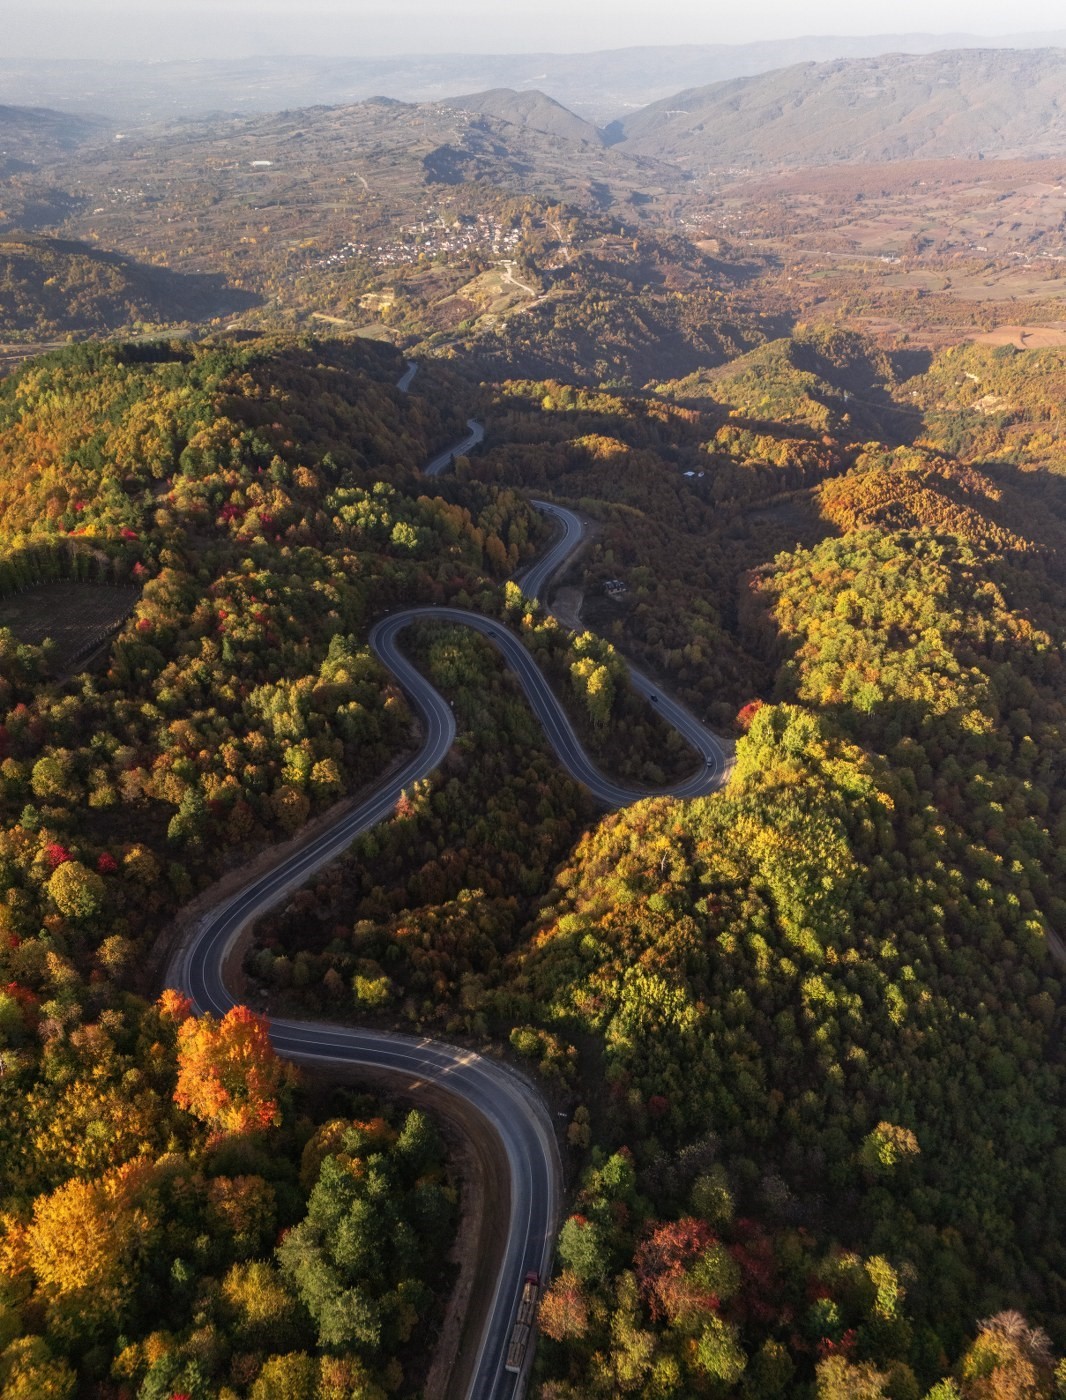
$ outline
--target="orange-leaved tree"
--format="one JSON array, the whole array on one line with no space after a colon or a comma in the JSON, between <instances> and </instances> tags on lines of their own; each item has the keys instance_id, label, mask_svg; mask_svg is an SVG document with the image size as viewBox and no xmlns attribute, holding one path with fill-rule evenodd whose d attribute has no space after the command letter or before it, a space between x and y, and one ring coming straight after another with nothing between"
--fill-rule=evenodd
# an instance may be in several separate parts
<instances>
[{"instance_id":1,"label":"orange-leaved tree","mask_svg":"<svg viewBox=\"0 0 1066 1400\"><path fill-rule=\"evenodd\" d=\"M185 1019L178 1029L178 1077L173 1099L180 1106L220 1130L238 1135L277 1126L281 1120L278 1096L287 1072L270 1043L266 1020L242 1005L232 1008L220 1021L210 1015Z\"/></svg>"}]
</instances>

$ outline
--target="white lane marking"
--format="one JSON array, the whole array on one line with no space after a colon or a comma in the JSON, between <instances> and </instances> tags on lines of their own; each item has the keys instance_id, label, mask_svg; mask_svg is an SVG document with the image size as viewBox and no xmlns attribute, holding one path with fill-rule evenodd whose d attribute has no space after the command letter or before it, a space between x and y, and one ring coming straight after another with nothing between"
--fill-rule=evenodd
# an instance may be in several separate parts
<instances>
[{"instance_id":1,"label":"white lane marking","mask_svg":"<svg viewBox=\"0 0 1066 1400\"><path fill-rule=\"evenodd\" d=\"M624 789L606 779L589 760L566 714L522 643L494 620L457 609L420 608L393 615L370 631L371 646L415 704L426 730L422 748L404 768L318 840L221 905L178 962L179 986L201 981L207 1008L223 1013L234 1004L220 976L225 957L239 933L299 880L308 878L389 813L402 789L437 768L455 739L454 719L443 698L398 650L396 637L412 621L432 618L471 626L494 641L512 666L558 757L571 773L610 805L623 806L652 794ZM512 1217L505 1260L482 1332L469 1393L473 1395L481 1382L485 1353L494 1332L500 1332L502 1343L489 1394L497 1390L505 1356L513 1298L505 1319L499 1315L505 1279L526 1260L530 1251L534 1204L533 1158L512 1134L525 1125L539 1145L549 1214L544 1223L540 1272L545 1278L551 1263L553 1227L558 1208L557 1156L554 1134L542 1124L543 1107L509 1083L506 1070L476 1054L432 1041L412 1042L406 1038L333 1027L271 1022L271 1034L279 1051L301 1058L390 1069L441 1085L458 1094L485 1116L500 1136L512 1167ZM715 765L711 772L696 773L676 790L708 791L726 757L724 745L678 704L632 667L635 686L643 695L659 694L662 714ZM571 511L539 500L534 505L563 524L563 536L526 578L535 595L584 539L584 525ZM485 436L480 424L469 420L470 436L429 463L425 474L437 474L458 454L478 445ZM524 1231L515 1233L520 1184L527 1203ZM406 393L419 368L411 361L396 387ZM510 1103L512 1113L504 1113L500 1098ZM520 1288L521 1280L514 1276L510 1289Z\"/></svg>"}]
</instances>

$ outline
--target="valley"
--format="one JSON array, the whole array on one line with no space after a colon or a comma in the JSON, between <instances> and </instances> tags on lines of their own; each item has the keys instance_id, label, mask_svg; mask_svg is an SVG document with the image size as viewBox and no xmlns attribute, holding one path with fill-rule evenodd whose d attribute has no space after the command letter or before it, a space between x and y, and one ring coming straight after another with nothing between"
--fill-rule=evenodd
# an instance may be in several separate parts
<instances>
[{"instance_id":1,"label":"valley","mask_svg":"<svg viewBox=\"0 0 1066 1400\"><path fill-rule=\"evenodd\" d=\"M529 85L298 107L260 105L250 67L234 111L183 118L165 71L150 121L133 87L124 119L0 107L0 861L0 1395L5 1400L441 1400L528 1395L537 1399L1057 1400L1066 1384L1066 1056L1066 483L1066 146L1053 103L1064 55L1053 47L926 51L829 54L821 61L713 78L611 117L603 94L660 79L607 63L578 112ZM277 82L348 81L339 64L276 64Z\"/></svg>"}]
</instances>

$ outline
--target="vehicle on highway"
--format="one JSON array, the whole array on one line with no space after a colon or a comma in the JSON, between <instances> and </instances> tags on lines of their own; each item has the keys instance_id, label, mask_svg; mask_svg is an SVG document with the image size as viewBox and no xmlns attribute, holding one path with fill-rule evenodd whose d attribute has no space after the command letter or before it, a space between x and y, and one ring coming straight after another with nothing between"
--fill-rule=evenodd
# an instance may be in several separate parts
<instances>
[{"instance_id":1,"label":"vehicle on highway","mask_svg":"<svg viewBox=\"0 0 1066 1400\"><path fill-rule=\"evenodd\" d=\"M505 1362L505 1369L512 1372L521 1372L535 1319L540 1285L538 1272L531 1271L526 1274Z\"/></svg>"}]
</instances>

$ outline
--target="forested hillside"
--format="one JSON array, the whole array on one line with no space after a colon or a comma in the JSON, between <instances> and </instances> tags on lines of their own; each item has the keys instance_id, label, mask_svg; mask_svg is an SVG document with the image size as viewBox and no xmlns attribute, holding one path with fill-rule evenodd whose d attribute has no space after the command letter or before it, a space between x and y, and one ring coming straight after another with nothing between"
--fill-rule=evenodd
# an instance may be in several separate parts
<instances>
[{"instance_id":1,"label":"forested hillside","mask_svg":"<svg viewBox=\"0 0 1066 1400\"><path fill-rule=\"evenodd\" d=\"M551 1395L609 1394L632 1374L745 1381L760 1395L819 1376L819 1394L917 1394L957 1359L962 1377L989 1364L965 1348L972 1321L1018 1307L1063 1339L1058 1198L1064 1101L1061 973L1048 945L1062 919L1062 588L1037 561L939 529L896 534L858 522L844 537L778 560L760 573L754 611L768 644L784 654L775 703L755 709L728 792L679 812L667 803L634 809L588 838L562 873L530 951L514 958L503 1004L577 1045L594 1039L612 1097L590 1116L591 1137L616 1155L592 1173L559 1245L565 1271L546 1304L549 1370L566 1379ZM894 475L891 461L822 491L834 512L871 474ZM1000 1363L1007 1371L1024 1364L1026 1340L1016 1334Z\"/></svg>"},{"instance_id":2,"label":"forested hillside","mask_svg":"<svg viewBox=\"0 0 1066 1400\"><path fill-rule=\"evenodd\" d=\"M841 162L1012 155L1025 151L1042 156L1061 153L1065 135L1057 99L1065 59L1062 48L1031 49L950 49L931 54L895 54L807 63L676 93L626 117L619 124L620 149L635 156L648 155L696 165L707 159L719 165L820 165Z\"/></svg>"},{"instance_id":3,"label":"forested hillside","mask_svg":"<svg viewBox=\"0 0 1066 1400\"><path fill-rule=\"evenodd\" d=\"M297 106L298 87L341 83L340 60L283 63L297 77L289 110L260 112L270 66L233 68L230 113L115 131L111 122L0 107L0 1400L459 1400L476 1368L493 1392L536 1400L1063 1400L1066 1397L1066 128L1058 100L1065 52L971 51L837 60L695 88L608 124L605 71L645 89L640 50L580 82L591 106L580 117L516 69L470 62L472 96ZM526 1269L542 1273L527 1376L497 1384ZM526 650L562 708L542 688L531 704L499 651ZM555 756L574 738L606 777L587 790ZM386 634L440 694L425 711ZM157 121L178 102L174 65L160 67ZM478 613L477 630L432 618L435 604ZM699 757L666 719L683 703Z\"/></svg>"},{"instance_id":4,"label":"forested hillside","mask_svg":"<svg viewBox=\"0 0 1066 1400\"><path fill-rule=\"evenodd\" d=\"M256 302L255 296L226 287L223 278L173 274L166 270L141 266L131 259L102 253L85 245L48 239L0 238L0 339L7 341L39 341L47 338L113 334L122 330L157 328L184 321L207 321L244 310Z\"/></svg>"},{"instance_id":5,"label":"forested hillside","mask_svg":"<svg viewBox=\"0 0 1066 1400\"><path fill-rule=\"evenodd\" d=\"M0 383L0 609L59 582L76 625L78 592L120 586L122 603L92 659L0 629L0 1392L5 1397L370 1397L420 1394L449 1289L462 1181L431 1121L394 1103L300 1078L271 1051L262 1019L246 1009L201 1021L159 983L169 920L203 888L378 778L414 742L409 709L366 643L371 624L391 608L444 601L487 612L534 653L600 764L626 781L662 786L692 759L625 681L631 655L707 720L738 734L737 766L724 792L688 803L655 798L607 815L562 770L495 651L469 632L421 623L404 644L453 705L459 734L443 765L335 863L260 922L244 961L246 999L274 1011L446 1035L511 1057L538 1078L564 1122L570 1188L531 1389L545 1400L599 1396L1048 1397L1062 1386L1066 1077L1063 1050L1066 499L1059 470L1058 352L967 347L909 362L850 334L814 327L746 349L719 320L714 356L653 394L553 377L486 380L478 389L441 362L401 395L402 356L372 342L256 341L81 347L40 358ZM586 547L555 586L564 626L507 580L549 538L529 496L575 504L593 523ZM431 482L418 469L478 411L487 421L485 448Z\"/></svg>"},{"instance_id":6,"label":"forested hillside","mask_svg":"<svg viewBox=\"0 0 1066 1400\"><path fill-rule=\"evenodd\" d=\"M169 916L216 873L288 833L381 770L409 740L409 717L364 645L368 620L397 598L446 598L505 574L529 548L526 536L540 528L528 507L506 491L454 484L426 497L414 471L453 428L452 408L400 397L392 386L403 364L391 350L259 345L79 348L40 360L0 384L2 586L6 591L64 578L88 594L103 580L136 588L135 606L92 673L57 674L50 650L1 631L3 689L0 857L5 891L0 920L0 1275L0 1385L5 1396L334 1395L416 1393L431 1355L411 1338L431 1336L450 1277L443 1260L454 1228L456 1188L433 1130L423 1119L362 1098L309 1092L270 1049L263 1022L246 1010L196 1022L176 994L142 1001L161 965L153 950Z\"/></svg>"},{"instance_id":7,"label":"forested hillside","mask_svg":"<svg viewBox=\"0 0 1066 1400\"><path fill-rule=\"evenodd\" d=\"M559 1243L563 1270L544 1306L546 1395L699 1392L725 1384L751 1394L791 1393L815 1380L819 1395L917 1395L951 1369L937 1395L1052 1394L1048 1344L1003 1310L1021 1309L1063 1343L1059 1206L1064 1090L1061 1044L1062 802L1063 499L1058 478L976 468L912 449L862 453L851 471L820 486L814 503L839 537L778 557L753 573L741 623L751 649L780 663L767 704L746 706L736 772L726 793L681 811L664 802L633 810L589 836L560 875L529 951L513 957L500 1004L581 1047L591 1042L612 1096L578 1130L602 1146ZM1035 354L1011 366L1020 392L1010 397L1020 443L1046 419ZM956 373L950 356L928 378Z\"/></svg>"},{"instance_id":8,"label":"forested hillside","mask_svg":"<svg viewBox=\"0 0 1066 1400\"><path fill-rule=\"evenodd\" d=\"M405 816L264 924L246 967L279 1006L336 1015L379 1016L507 1042L570 1107L568 1142L580 1183L559 1240L558 1272L543 1302L535 1393L552 1400L598 1395L1052 1396L1064 1328L1060 1207L1066 1080L1060 930L1066 924L1061 739L1066 600L1061 549L1066 507L1059 476L1014 463L1055 409L1033 381L1050 356L957 351L912 380L861 340L811 330L656 399L629 400L552 381L497 386L485 453L459 465L459 476L555 495L599 516L599 532L567 582L585 616L720 721L739 709L738 767L723 794L684 805L656 799L590 825L537 897L571 832L589 821L563 785L531 819L537 740L502 695L486 706L494 665L469 639L427 637L422 655L468 729L439 786L419 793ZM944 437L949 411L977 424L982 411L948 401L962 360L1016 407L999 462L955 459ZM904 404L907 444L893 445ZM481 803L507 821L477 821Z\"/></svg>"}]
</instances>

